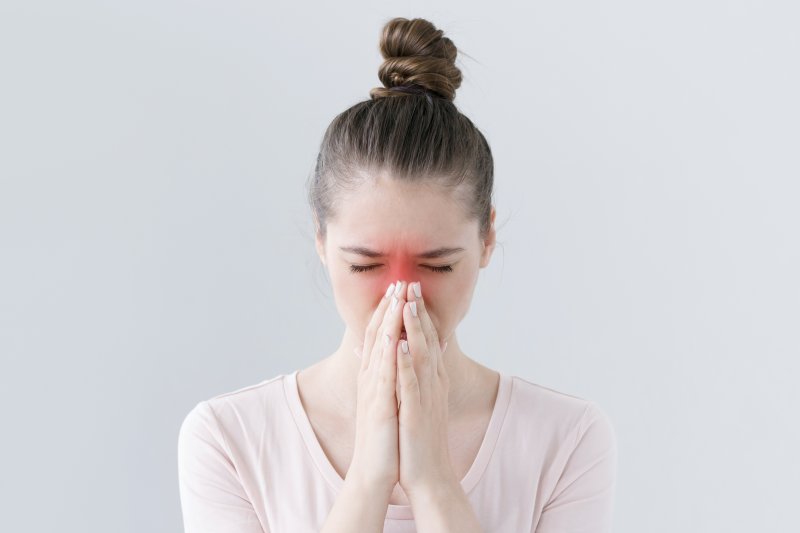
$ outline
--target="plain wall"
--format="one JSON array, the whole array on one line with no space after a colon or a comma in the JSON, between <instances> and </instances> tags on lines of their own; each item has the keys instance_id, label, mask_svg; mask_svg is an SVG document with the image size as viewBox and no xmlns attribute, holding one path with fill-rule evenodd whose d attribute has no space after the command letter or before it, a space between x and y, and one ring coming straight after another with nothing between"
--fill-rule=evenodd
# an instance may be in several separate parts
<instances>
[{"instance_id":1,"label":"plain wall","mask_svg":"<svg viewBox=\"0 0 800 533\"><path fill-rule=\"evenodd\" d=\"M0 3L0 376L2 530L137 533L182 531L177 480L177 435L182 418L198 401L313 364L336 349L344 329L314 245L305 187L324 130L335 115L367 96L378 81L380 27L392 16L431 19L464 53L457 62L465 77L454 103L487 135L495 160L498 247L457 334L466 353L487 366L598 403L613 418L620 448L614 531L621 533L796 531L800 480L797 380L800 375L800 191L799 4L787 1L557 2L339 2L319 4L230 1L11 1Z\"/></svg>"}]
</instances>

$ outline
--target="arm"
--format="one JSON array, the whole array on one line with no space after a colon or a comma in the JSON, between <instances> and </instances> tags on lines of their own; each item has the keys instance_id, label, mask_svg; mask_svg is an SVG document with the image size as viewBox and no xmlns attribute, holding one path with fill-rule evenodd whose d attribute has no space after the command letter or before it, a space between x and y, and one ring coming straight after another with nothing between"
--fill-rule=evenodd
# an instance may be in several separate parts
<instances>
[{"instance_id":1,"label":"arm","mask_svg":"<svg viewBox=\"0 0 800 533\"><path fill-rule=\"evenodd\" d=\"M260 522L251 503L240 482L215 416L209 404L205 401L197 404L184 419L179 432L178 445L178 466L180 499L185 533L269 533L267 527Z\"/></svg>"},{"instance_id":2,"label":"arm","mask_svg":"<svg viewBox=\"0 0 800 533\"><path fill-rule=\"evenodd\" d=\"M544 505L540 519L533 533L609 533L611 529L617 462L617 446L615 433L609 417L595 403L589 403L578 427L574 448L548 502Z\"/></svg>"},{"instance_id":3,"label":"arm","mask_svg":"<svg viewBox=\"0 0 800 533\"><path fill-rule=\"evenodd\" d=\"M352 469L347 473L344 484L334 503L320 533L378 533L384 531L384 525L391 489L387 490L380 489L368 483Z\"/></svg>"}]
</instances>

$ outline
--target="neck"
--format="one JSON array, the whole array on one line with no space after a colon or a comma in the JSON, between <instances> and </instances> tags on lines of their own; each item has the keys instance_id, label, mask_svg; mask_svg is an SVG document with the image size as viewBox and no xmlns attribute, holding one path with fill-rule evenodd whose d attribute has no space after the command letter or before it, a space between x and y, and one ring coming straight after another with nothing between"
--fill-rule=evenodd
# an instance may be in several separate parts
<instances>
[{"instance_id":1,"label":"neck","mask_svg":"<svg viewBox=\"0 0 800 533\"><path fill-rule=\"evenodd\" d=\"M362 360L355 355L354 349L363 341L353 336L348 328L338 349L322 362L321 372L326 383L321 384L338 407L340 413L346 413L346 417L355 420L356 416L357 388L357 380ZM447 375L449 379L448 402L450 417L453 418L462 412L478 378L476 363L461 352L455 333L447 339L446 351L442 356Z\"/></svg>"}]
</instances>

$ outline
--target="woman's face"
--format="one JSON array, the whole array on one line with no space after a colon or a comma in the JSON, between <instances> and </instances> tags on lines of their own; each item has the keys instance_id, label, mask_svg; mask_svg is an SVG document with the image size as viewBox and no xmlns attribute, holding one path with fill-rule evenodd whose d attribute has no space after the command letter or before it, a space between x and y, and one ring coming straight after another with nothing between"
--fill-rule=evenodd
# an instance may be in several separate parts
<instances>
[{"instance_id":1,"label":"woman's face","mask_svg":"<svg viewBox=\"0 0 800 533\"><path fill-rule=\"evenodd\" d=\"M454 200L453 192L436 185L403 182L384 177L368 180L359 190L340 197L335 220L328 221L326 241L317 236L317 250L328 271L338 311L351 333L361 341L372 314L391 283L401 280L411 283L419 280L428 312L441 340L448 339L467 312L480 269L487 265L494 247L495 235L494 224L495 210L491 214L491 229L485 241L479 239L479 224L477 220L467 220L464 208Z\"/></svg>"}]
</instances>

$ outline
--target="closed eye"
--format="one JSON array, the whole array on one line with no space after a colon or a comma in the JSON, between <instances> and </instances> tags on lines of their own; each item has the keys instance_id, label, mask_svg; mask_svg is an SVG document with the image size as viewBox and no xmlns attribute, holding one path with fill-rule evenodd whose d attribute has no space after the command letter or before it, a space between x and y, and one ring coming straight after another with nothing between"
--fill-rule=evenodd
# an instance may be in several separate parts
<instances>
[{"instance_id":1,"label":"closed eye","mask_svg":"<svg viewBox=\"0 0 800 533\"><path fill-rule=\"evenodd\" d=\"M349 270L353 273L363 272L375 269L376 268L382 265L368 265L364 266L360 265L351 265ZM423 265L424 267L429 269L435 272L445 273L446 272L452 272L452 265L437 266L433 266Z\"/></svg>"}]
</instances>

